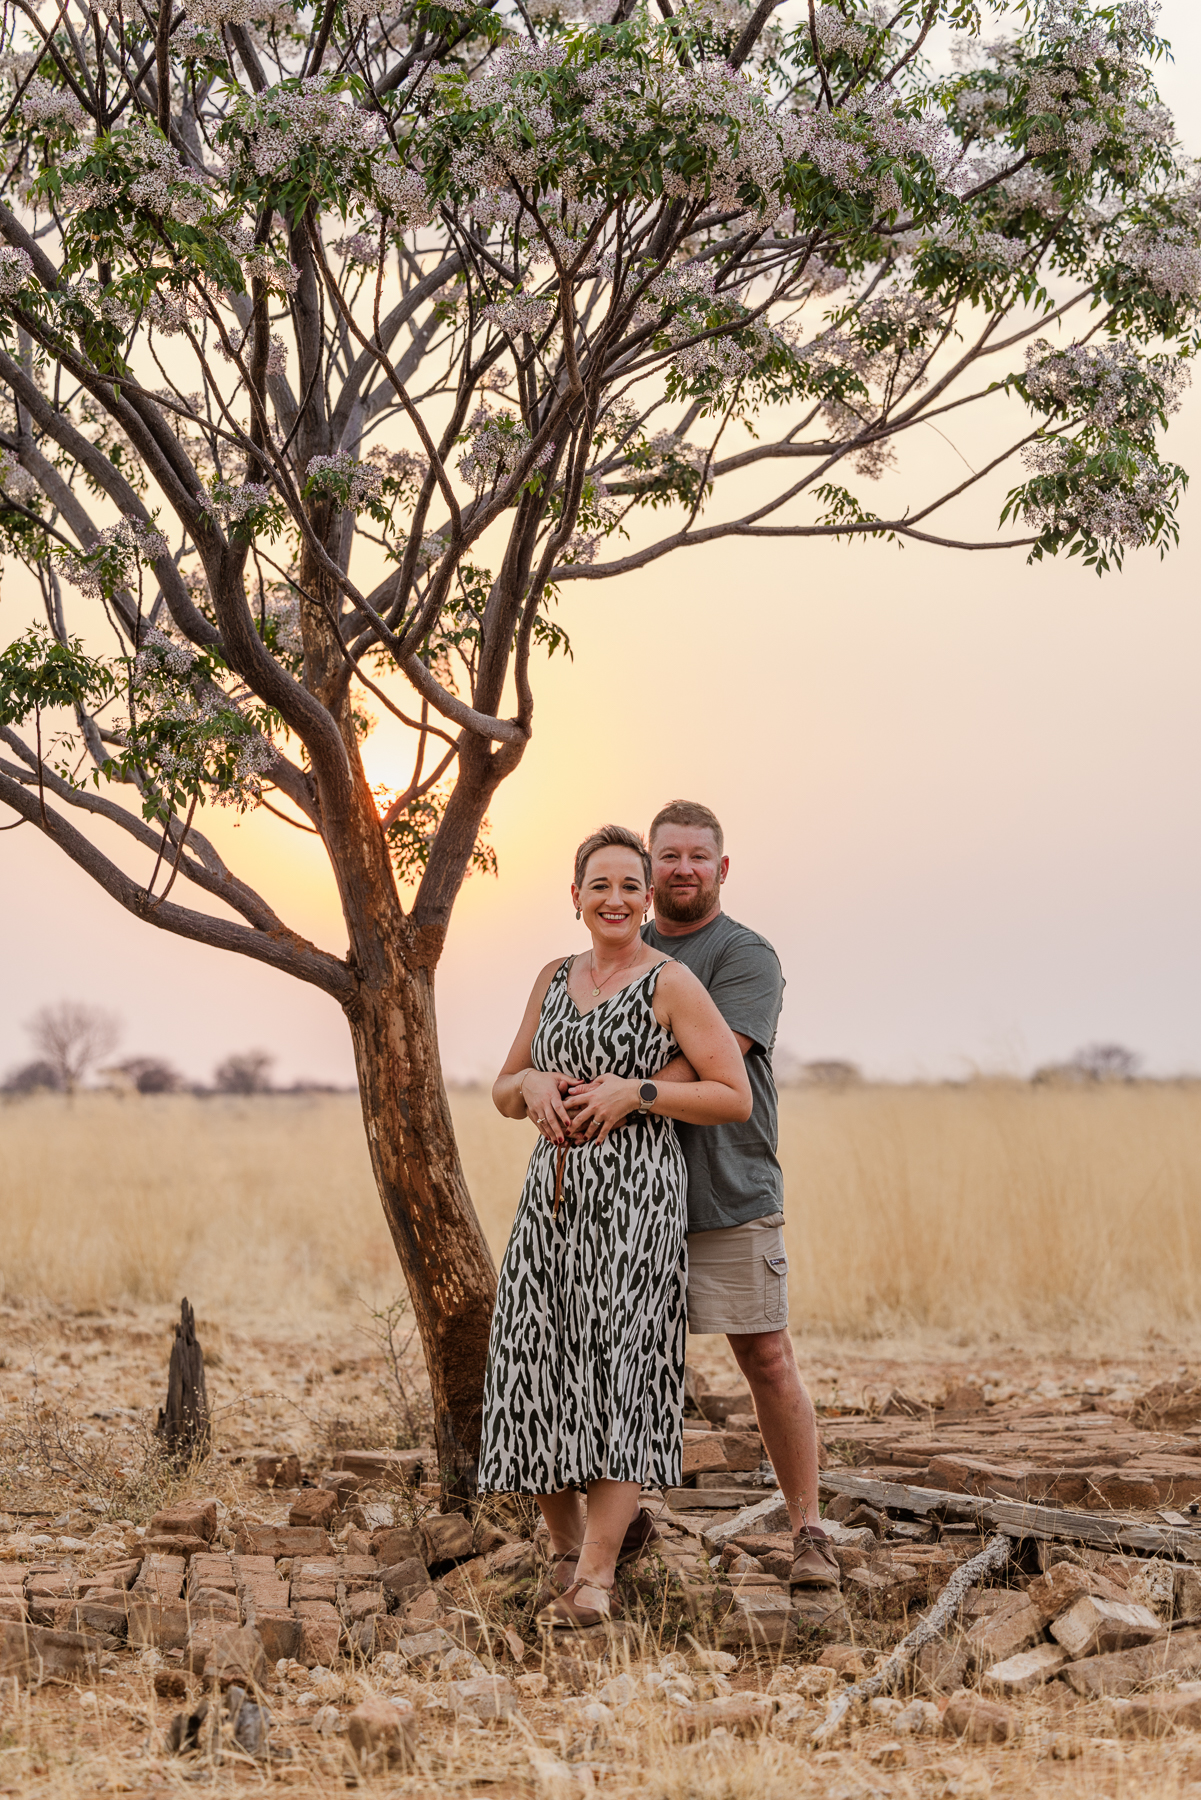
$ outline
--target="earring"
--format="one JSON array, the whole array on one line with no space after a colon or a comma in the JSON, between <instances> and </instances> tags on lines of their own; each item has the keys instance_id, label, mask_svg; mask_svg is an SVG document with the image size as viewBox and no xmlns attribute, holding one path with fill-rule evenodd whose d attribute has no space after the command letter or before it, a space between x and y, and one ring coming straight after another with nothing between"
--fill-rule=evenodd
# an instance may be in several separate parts
<instances>
[{"instance_id":1,"label":"earring","mask_svg":"<svg viewBox=\"0 0 1201 1800\"><path fill-rule=\"evenodd\" d=\"M649 909L644 909L643 918L643 923L645 923L648 917Z\"/></svg>"},{"instance_id":2,"label":"earring","mask_svg":"<svg viewBox=\"0 0 1201 1800\"><path fill-rule=\"evenodd\" d=\"M578 922L581 920L582 916L581 910L577 907L575 916Z\"/></svg>"}]
</instances>

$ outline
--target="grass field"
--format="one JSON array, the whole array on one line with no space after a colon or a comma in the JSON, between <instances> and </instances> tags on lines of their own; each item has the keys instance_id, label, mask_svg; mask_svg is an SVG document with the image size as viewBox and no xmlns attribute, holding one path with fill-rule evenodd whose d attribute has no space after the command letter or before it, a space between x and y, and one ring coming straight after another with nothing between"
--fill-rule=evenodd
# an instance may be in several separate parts
<instances>
[{"instance_id":1,"label":"grass field","mask_svg":"<svg viewBox=\"0 0 1201 1800\"><path fill-rule=\"evenodd\" d=\"M982 1083L960 1088L916 1087L784 1092L781 1105L781 1157L785 1171L794 1329L864 1339L930 1331L977 1342L1030 1336L1125 1346L1156 1332L1187 1338L1201 1319L1201 1085L1142 1084L1069 1090ZM84 1307L173 1302L185 1291L205 1313L298 1315L345 1309L355 1295L383 1299L398 1288L394 1256L375 1195L355 1096L273 1097L253 1100L82 1096L71 1103L49 1095L0 1107L0 1276L7 1297ZM464 1089L451 1097L472 1192L494 1254L502 1253L533 1132L498 1117L484 1092Z\"/></svg>"},{"instance_id":2,"label":"grass field","mask_svg":"<svg viewBox=\"0 0 1201 1800\"><path fill-rule=\"evenodd\" d=\"M350 1426L366 1441L385 1442L394 1397L359 1299L390 1300L400 1282L374 1190L354 1096L136 1100L86 1094L72 1104L51 1097L0 1105L0 1571L53 1554L67 1568L100 1568L129 1545L123 1534L179 1490L218 1495L227 1521L283 1522L290 1500L252 1486L253 1458L265 1448L296 1453L319 1469ZM836 1440L838 1409L893 1388L933 1399L970 1373L1029 1403L1072 1406L1086 1381L1119 1399L1173 1374L1201 1336L1201 1087L1144 1085L1075 1091L979 1083L968 1087L786 1092L781 1098L794 1324L806 1378ZM688 1747L667 1743L662 1699L640 1685L664 1646L645 1645L632 1664L636 1698L607 1709L609 1665L591 1670L579 1698L524 1688L514 1721L485 1727L452 1716L449 1667L397 1672L389 1658L298 1673L294 1664L268 1671L269 1699L286 1760L267 1769L185 1763L165 1752L166 1722L182 1701L163 1697L159 1651L121 1651L97 1680L28 1690L0 1682L0 1792L34 1800L87 1800L97 1794L225 1796L245 1788L285 1787L300 1800L332 1800L349 1788L344 1715L372 1693L411 1701L422 1732L415 1769L349 1779L361 1791L407 1800L450 1794L485 1800L737 1800L1200 1800L1201 1735L1187 1730L1157 1743L1119 1740L1107 1702L1079 1703L1058 1682L1015 1703L1016 1736L1007 1746L896 1738L890 1716L862 1714L832 1749L809 1748L823 1705L744 1740L720 1730ZM164 1392L172 1319L185 1292L199 1309L218 1456L181 1477L157 1460L150 1428ZM533 1132L499 1119L482 1092L451 1097L468 1175L494 1253L502 1251ZM775 1670L776 1654L744 1655L733 1678L740 1690L789 1694L812 1645ZM720 1385L734 1374L724 1339L697 1338L688 1353ZM83 1491L105 1495L121 1523L79 1505ZM852 1604L851 1635L878 1629Z\"/></svg>"}]
</instances>

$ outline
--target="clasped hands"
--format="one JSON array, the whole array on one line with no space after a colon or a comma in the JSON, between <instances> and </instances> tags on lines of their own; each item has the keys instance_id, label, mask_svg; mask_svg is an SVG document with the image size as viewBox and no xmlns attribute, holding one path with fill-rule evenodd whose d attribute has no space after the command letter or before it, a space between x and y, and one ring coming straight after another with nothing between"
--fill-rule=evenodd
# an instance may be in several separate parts
<instances>
[{"instance_id":1,"label":"clasped hands","mask_svg":"<svg viewBox=\"0 0 1201 1800\"><path fill-rule=\"evenodd\" d=\"M559 1072L530 1071L522 1080L521 1091L528 1115L543 1137L557 1146L605 1141L611 1130L639 1107L641 1079L626 1079L607 1072L586 1083Z\"/></svg>"}]
</instances>

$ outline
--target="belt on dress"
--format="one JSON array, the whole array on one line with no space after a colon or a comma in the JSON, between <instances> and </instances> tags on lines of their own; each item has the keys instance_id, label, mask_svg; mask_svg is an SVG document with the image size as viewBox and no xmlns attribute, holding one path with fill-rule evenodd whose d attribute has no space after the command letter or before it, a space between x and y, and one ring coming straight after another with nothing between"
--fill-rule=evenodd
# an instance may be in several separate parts
<instances>
[{"instance_id":1,"label":"belt on dress","mask_svg":"<svg viewBox=\"0 0 1201 1800\"><path fill-rule=\"evenodd\" d=\"M567 1142L555 1148L555 1185L552 1218L557 1218L562 1196L562 1185L568 1150L575 1148L584 1148L590 1140L585 1140L577 1144ZM636 1111L619 1120L612 1129L621 1129L645 1124L649 1115Z\"/></svg>"}]
</instances>

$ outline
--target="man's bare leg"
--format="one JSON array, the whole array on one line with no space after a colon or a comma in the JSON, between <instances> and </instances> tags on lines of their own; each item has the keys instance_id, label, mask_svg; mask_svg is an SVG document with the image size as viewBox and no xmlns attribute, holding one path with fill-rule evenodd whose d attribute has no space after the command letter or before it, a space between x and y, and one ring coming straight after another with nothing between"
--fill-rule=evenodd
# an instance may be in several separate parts
<instances>
[{"instance_id":1,"label":"man's bare leg","mask_svg":"<svg viewBox=\"0 0 1201 1800\"><path fill-rule=\"evenodd\" d=\"M800 1378L791 1339L786 1329L773 1332L727 1336L732 1352L751 1389L763 1441L788 1507L793 1533L806 1524L819 1525L818 1450L816 1420L812 1402Z\"/></svg>"}]
</instances>

